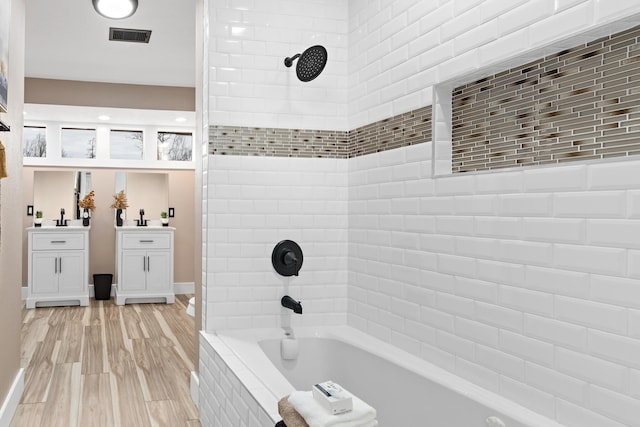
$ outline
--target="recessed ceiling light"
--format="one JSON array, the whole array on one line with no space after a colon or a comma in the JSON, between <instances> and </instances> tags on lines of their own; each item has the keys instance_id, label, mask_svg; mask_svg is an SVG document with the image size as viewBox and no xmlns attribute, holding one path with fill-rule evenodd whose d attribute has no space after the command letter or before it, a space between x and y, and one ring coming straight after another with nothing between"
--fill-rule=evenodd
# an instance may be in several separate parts
<instances>
[{"instance_id":1,"label":"recessed ceiling light","mask_svg":"<svg viewBox=\"0 0 640 427\"><path fill-rule=\"evenodd\" d=\"M187 120L187 119L183 117L179 117L174 120L177 122L186 122Z\"/></svg>"},{"instance_id":2,"label":"recessed ceiling light","mask_svg":"<svg viewBox=\"0 0 640 427\"><path fill-rule=\"evenodd\" d=\"M107 121L111 119L110 116L105 115L102 115L98 116L98 119L103 121Z\"/></svg>"},{"instance_id":3,"label":"recessed ceiling light","mask_svg":"<svg viewBox=\"0 0 640 427\"><path fill-rule=\"evenodd\" d=\"M126 18L134 14L138 6L138 0L92 0L95 10L102 16L112 19L121 19Z\"/></svg>"}]
</instances>

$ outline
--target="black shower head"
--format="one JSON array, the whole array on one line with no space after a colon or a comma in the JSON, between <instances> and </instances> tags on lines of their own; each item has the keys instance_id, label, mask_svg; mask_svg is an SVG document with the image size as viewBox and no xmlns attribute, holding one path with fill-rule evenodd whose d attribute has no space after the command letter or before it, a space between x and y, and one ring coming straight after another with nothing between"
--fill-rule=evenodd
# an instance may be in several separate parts
<instances>
[{"instance_id":1,"label":"black shower head","mask_svg":"<svg viewBox=\"0 0 640 427\"><path fill-rule=\"evenodd\" d=\"M318 77L325 67L327 60L327 51L322 45L316 45L307 49L301 54L297 54L291 57L285 58L284 62L286 67L291 67L295 59L297 58L296 73L299 80L304 82L308 82Z\"/></svg>"}]
</instances>

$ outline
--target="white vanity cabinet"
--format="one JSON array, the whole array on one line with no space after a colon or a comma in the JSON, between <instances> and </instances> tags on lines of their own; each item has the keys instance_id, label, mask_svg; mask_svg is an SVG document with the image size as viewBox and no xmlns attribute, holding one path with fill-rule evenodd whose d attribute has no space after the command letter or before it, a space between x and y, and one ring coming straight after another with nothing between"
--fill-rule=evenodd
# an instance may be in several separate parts
<instances>
[{"instance_id":1,"label":"white vanity cabinet","mask_svg":"<svg viewBox=\"0 0 640 427\"><path fill-rule=\"evenodd\" d=\"M89 305L88 283L89 237L89 227L76 228L58 227L29 227L28 232L28 286L26 302L26 309L35 308L38 302L43 302L52 305L68 305L78 303L83 306Z\"/></svg>"},{"instance_id":2,"label":"white vanity cabinet","mask_svg":"<svg viewBox=\"0 0 640 427\"><path fill-rule=\"evenodd\" d=\"M163 299L168 303L174 303L175 297L173 279L174 239L174 227L116 227L116 277L117 283L115 287L116 305L123 305L129 300L136 300L136 302L154 302L159 299Z\"/></svg>"}]
</instances>

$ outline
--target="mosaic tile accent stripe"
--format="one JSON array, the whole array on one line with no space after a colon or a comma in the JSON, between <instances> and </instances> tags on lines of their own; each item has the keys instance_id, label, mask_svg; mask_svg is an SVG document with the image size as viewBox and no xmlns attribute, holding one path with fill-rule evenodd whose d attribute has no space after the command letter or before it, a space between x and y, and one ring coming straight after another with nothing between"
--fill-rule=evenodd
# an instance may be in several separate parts
<instances>
[{"instance_id":1,"label":"mosaic tile accent stripe","mask_svg":"<svg viewBox=\"0 0 640 427\"><path fill-rule=\"evenodd\" d=\"M464 172L625 156L640 155L640 26L601 39L453 89L453 172Z\"/></svg>"},{"instance_id":2,"label":"mosaic tile accent stripe","mask_svg":"<svg viewBox=\"0 0 640 427\"><path fill-rule=\"evenodd\" d=\"M235 127L224 126L210 126L209 133L209 154L228 155L247 155L282 157L311 157L344 158L348 157L349 144L347 132L335 131L266 128Z\"/></svg>"},{"instance_id":3,"label":"mosaic tile accent stripe","mask_svg":"<svg viewBox=\"0 0 640 427\"><path fill-rule=\"evenodd\" d=\"M349 132L349 140L350 144L349 157L354 157L413 145L432 140L432 106L427 106L409 112L386 119L358 128Z\"/></svg>"},{"instance_id":4,"label":"mosaic tile accent stripe","mask_svg":"<svg viewBox=\"0 0 640 427\"><path fill-rule=\"evenodd\" d=\"M289 129L237 127L229 126L209 126L209 154L218 155L245 155L289 157L349 158L416 144L431 141L431 105L373 123L348 132L342 131L309 130Z\"/></svg>"}]
</instances>

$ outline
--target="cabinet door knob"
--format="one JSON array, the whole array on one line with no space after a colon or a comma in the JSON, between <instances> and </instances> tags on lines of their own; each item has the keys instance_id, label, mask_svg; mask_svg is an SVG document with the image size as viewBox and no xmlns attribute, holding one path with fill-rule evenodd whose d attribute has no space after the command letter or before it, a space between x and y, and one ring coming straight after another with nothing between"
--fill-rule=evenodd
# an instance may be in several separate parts
<instances>
[{"instance_id":1,"label":"cabinet door knob","mask_svg":"<svg viewBox=\"0 0 640 427\"><path fill-rule=\"evenodd\" d=\"M58 272L58 258L56 257L54 264L55 270L55 274L59 273Z\"/></svg>"},{"instance_id":2,"label":"cabinet door knob","mask_svg":"<svg viewBox=\"0 0 640 427\"><path fill-rule=\"evenodd\" d=\"M155 241L153 240L141 240L138 242L143 243L152 243Z\"/></svg>"},{"instance_id":3,"label":"cabinet door knob","mask_svg":"<svg viewBox=\"0 0 640 427\"><path fill-rule=\"evenodd\" d=\"M52 239L51 244L64 244L67 242L64 240L53 240Z\"/></svg>"}]
</instances>

